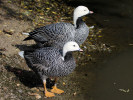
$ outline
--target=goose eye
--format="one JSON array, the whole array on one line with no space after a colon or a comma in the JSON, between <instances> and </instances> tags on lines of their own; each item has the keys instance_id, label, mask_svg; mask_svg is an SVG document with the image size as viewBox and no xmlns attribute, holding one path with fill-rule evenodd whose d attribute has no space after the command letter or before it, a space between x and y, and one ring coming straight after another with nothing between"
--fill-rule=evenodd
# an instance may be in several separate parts
<instances>
[{"instance_id":1,"label":"goose eye","mask_svg":"<svg viewBox=\"0 0 133 100\"><path fill-rule=\"evenodd\" d=\"M75 47L75 45L72 46Z\"/></svg>"},{"instance_id":2,"label":"goose eye","mask_svg":"<svg viewBox=\"0 0 133 100\"><path fill-rule=\"evenodd\" d=\"M86 11L85 9L84 11Z\"/></svg>"}]
</instances>

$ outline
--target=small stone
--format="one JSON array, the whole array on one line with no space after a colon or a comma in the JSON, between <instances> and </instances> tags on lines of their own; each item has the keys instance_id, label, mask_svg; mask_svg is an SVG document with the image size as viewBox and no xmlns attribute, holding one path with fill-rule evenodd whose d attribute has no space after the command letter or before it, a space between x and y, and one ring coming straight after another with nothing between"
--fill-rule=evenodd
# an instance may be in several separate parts
<instances>
[{"instance_id":1,"label":"small stone","mask_svg":"<svg viewBox=\"0 0 133 100\"><path fill-rule=\"evenodd\" d=\"M20 84L17 84L17 86L20 86Z\"/></svg>"},{"instance_id":2,"label":"small stone","mask_svg":"<svg viewBox=\"0 0 133 100\"><path fill-rule=\"evenodd\" d=\"M18 90L18 92L22 93L22 90L20 90L22 89Z\"/></svg>"},{"instance_id":3,"label":"small stone","mask_svg":"<svg viewBox=\"0 0 133 100\"><path fill-rule=\"evenodd\" d=\"M77 93L75 92L73 93L74 97Z\"/></svg>"},{"instance_id":4,"label":"small stone","mask_svg":"<svg viewBox=\"0 0 133 100\"><path fill-rule=\"evenodd\" d=\"M88 47L84 46L85 49L88 49L86 48Z\"/></svg>"}]
</instances>

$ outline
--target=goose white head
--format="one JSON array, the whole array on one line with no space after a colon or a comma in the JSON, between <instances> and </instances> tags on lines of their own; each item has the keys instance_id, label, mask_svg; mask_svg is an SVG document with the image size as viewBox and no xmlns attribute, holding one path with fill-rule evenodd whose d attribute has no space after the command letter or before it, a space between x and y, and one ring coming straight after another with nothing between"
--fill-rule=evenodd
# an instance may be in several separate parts
<instances>
[{"instance_id":1,"label":"goose white head","mask_svg":"<svg viewBox=\"0 0 133 100\"><path fill-rule=\"evenodd\" d=\"M76 26L76 22L78 18L88 14L92 14L93 12L94 11L90 11L87 7L83 6L78 6L74 11L73 18L75 28Z\"/></svg>"},{"instance_id":2,"label":"goose white head","mask_svg":"<svg viewBox=\"0 0 133 100\"><path fill-rule=\"evenodd\" d=\"M69 42L68 42L64 45L63 50L63 61L64 59L64 58L67 52L78 51L83 51L76 42L71 41Z\"/></svg>"}]
</instances>

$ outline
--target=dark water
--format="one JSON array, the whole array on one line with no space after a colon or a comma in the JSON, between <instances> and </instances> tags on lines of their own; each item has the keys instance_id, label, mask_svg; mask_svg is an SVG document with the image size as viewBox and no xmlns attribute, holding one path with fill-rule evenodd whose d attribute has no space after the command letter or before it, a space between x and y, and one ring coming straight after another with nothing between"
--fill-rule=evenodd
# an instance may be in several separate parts
<instances>
[{"instance_id":1,"label":"dark water","mask_svg":"<svg viewBox=\"0 0 133 100\"><path fill-rule=\"evenodd\" d=\"M133 48L128 50L127 50L112 58L108 59L108 61L98 66L102 66L104 68L100 70L99 71L97 75L97 81L96 79L95 84L91 92L91 97L92 95L93 100L133 100L133 77L132 79L133 73Z\"/></svg>"},{"instance_id":2,"label":"dark water","mask_svg":"<svg viewBox=\"0 0 133 100\"><path fill-rule=\"evenodd\" d=\"M90 0L86 1L82 1L84 2L79 1L78 4L80 4L85 5L96 13L91 16L88 16L93 20L92 24L93 23L96 23L95 27L103 28L102 32L102 36L103 36L100 41L107 44L111 46L111 45L115 46L115 50L112 51L112 54L108 56L109 55L104 54L98 59L102 59L101 60L97 60L98 66L97 64L98 68L96 70L96 77L97 77L92 87L92 89L88 89L88 94L87 92L85 96L86 100L133 100L133 50L133 0ZM91 22L92 21L88 22L89 23L91 23Z\"/></svg>"}]
</instances>

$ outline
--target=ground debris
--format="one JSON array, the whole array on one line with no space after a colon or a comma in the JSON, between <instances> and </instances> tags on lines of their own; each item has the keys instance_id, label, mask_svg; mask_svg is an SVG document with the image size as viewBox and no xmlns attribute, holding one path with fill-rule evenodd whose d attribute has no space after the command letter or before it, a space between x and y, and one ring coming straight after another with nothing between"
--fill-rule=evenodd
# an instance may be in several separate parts
<instances>
[{"instance_id":1,"label":"ground debris","mask_svg":"<svg viewBox=\"0 0 133 100\"><path fill-rule=\"evenodd\" d=\"M0 51L6 51L6 49L4 48L0 48Z\"/></svg>"},{"instance_id":2,"label":"ground debris","mask_svg":"<svg viewBox=\"0 0 133 100\"><path fill-rule=\"evenodd\" d=\"M66 85L65 81L64 83L63 81L63 85Z\"/></svg>"},{"instance_id":3,"label":"ground debris","mask_svg":"<svg viewBox=\"0 0 133 100\"><path fill-rule=\"evenodd\" d=\"M41 97L39 94L35 93L27 93L31 96L35 96L37 98L35 99L40 99Z\"/></svg>"},{"instance_id":4,"label":"ground debris","mask_svg":"<svg viewBox=\"0 0 133 100\"><path fill-rule=\"evenodd\" d=\"M39 89L35 88L31 88L32 91L36 91L39 92Z\"/></svg>"},{"instance_id":5,"label":"ground debris","mask_svg":"<svg viewBox=\"0 0 133 100\"><path fill-rule=\"evenodd\" d=\"M130 43L129 46L133 46L133 43Z\"/></svg>"},{"instance_id":6,"label":"ground debris","mask_svg":"<svg viewBox=\"0 0 133 100\"><path fill-rule=\"evenodd\" d=\"M20 86L20 84L17 84L17 86Z\"/></svg>"},{"instance_id":7,"label":"ground debris","mask_svg":"<svg viewBox=\"0 0 133 100\"><path fill-rule=\"evenodd\" d=\"M3 29L3 31L4 33L9 35L13 35L14 30L7 30Z\"/></svg>"},{"instance_id":8,"label":"ground debris","mask_svg":"<svg viewBox=\"0 0 133 100\"><path fill-rule=\"evenodd\" d=\"M129 89L125 90L126 89L118 89L119 91L124 92L126 93L130 91Z\"/></svg>"},{"instance_id":9,"label":"ground debris","mask_svg":"<svg viewBox=\"0 0 133 100\"><path fill-rule=\"evenodd\" d=\"M74 97L77 93L75 92L73 93Z\"/></svg>"}]
</instances>

